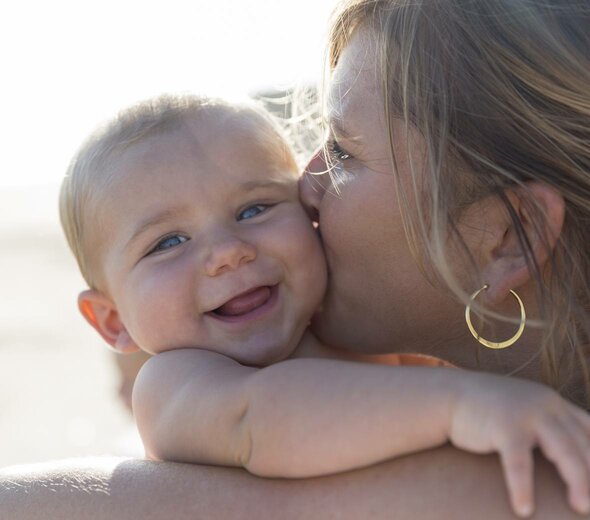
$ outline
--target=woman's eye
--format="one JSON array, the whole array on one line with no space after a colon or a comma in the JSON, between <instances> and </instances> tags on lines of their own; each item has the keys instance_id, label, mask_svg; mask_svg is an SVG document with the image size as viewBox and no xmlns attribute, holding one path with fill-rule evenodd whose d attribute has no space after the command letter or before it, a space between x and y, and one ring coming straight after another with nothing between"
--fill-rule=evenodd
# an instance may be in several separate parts
<instances>
[{"instance_id":1,"label":"woman's eye","mask_svg":"<svg viewBox=\"0 0 590 520\"><path fill-rule=\"evenodd\" d=\"M270 206L266 204L257 204L250 206L245 209L238 214L237 219L238 221L252 218L266 211Z\"/></svg>"},{"instance_id":2,"label":"woman's eye","mask_svg":"<svg viewBox=\"0 0 590 520\"><path fill-rule=\"evenodd\" d=\"M159 241L156 245L149 253L150 254L159 252L170 249L176 247L185 242L189 240L187 237L180 235L172 235L167 237L166 237Z\"/></svg>"},{"instance_id":3,"label":"woman's eye","mask_svg":"<svg viewBox=\"0 0 590 520\"><path fill-rule=\"evenodd\" d=\"M344 150L337 141L332 140L327 144L328 148L331 158L337 161L344 161L349 159L352 157L351 154Z\"/></svg>"}]
</instances>

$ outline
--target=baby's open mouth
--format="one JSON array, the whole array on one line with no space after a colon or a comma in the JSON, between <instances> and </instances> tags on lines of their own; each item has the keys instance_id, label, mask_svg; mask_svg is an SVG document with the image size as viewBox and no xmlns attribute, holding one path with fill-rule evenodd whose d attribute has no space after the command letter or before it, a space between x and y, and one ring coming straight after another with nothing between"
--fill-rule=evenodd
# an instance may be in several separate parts
<instances>
[{"instance_id":1,"label":"baby's open mouth","mask_svg":"<svg viewBox=\"0 0 590 520\"><path fill-rule=\"evenodd\" d=\"M219 307L211 311L214 315L225 317L232 317L244 315L264 305L271 298L272 290L270 286L262 286L250 290L239 295L231 299Z\"/></svg>"}]
</instances>

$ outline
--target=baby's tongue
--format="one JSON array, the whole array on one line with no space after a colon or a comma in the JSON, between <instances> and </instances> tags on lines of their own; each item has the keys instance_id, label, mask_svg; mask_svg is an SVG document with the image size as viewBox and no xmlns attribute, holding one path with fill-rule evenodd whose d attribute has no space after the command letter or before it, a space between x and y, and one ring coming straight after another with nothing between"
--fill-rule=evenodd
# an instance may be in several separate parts
<instances>
[{"instance_id":1,"label":"baby's tongue","mask_svg":"<svg viewBox=\"0 0 590 520\"><path fill-rule=\"evenodd\" d=\"M263 305L270 297L271 292L269 287L259 287L245 294L243 294L230 300L214 311L221 316L235 316L247 313Z\"/></svg>"}]
</instances>

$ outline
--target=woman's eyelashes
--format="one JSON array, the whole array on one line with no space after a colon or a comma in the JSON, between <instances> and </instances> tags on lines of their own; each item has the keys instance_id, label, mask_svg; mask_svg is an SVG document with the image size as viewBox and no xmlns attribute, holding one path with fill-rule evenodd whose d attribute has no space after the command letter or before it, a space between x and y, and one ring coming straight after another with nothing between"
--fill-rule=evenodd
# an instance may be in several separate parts
<instances>
[{"instance_id":1,"label":"woman's eyelashes","mask_svg":"<svg viewBox=\"0 0 590 520\"><path fill-rule=\"evenodd\" d=\"M326 143L327 153L327 172L329 173L331 181L331 186L337 194L341 187L347 183L351 177L351 172L354 163L347 163L355 158L354 156L346 150L345 150L335 139L331 139Z\"/></svg>"},{"instance_id":2,"label":"woman's eyelashes","mask_svg":"<svg viewBox=\"0 0 590 520\"><path fill-rule=\"evenodd\" d=\"M165 237L158 241L156 245L148 252L147 256L164 251L174 248L188 241L189 239L188 237L178 234L173 234Z\"/></svg>"},{"instance_id":3,"label":"woman's eyelashes","mask_svg":"<svg viewBox=\"0 0 590 520\"><path fill-rule=\"evenodd\" d=\"M327 146L330 157L333 160L339 162L348 160L352 158L351 154L342 148L342 147L335 139L331 139L333 140L328 141Z\"/></svg>"}]
</instances>

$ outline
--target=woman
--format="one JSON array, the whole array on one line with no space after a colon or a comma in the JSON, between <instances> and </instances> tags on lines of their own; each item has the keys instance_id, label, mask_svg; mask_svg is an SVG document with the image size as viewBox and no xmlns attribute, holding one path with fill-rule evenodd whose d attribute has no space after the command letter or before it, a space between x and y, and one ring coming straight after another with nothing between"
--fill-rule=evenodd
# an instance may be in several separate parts
<instances>
[{"instance_id":1,"label":"woman","mask_svg":"<svg viewBox=\"0 0 590 520\"><path fill-rule=\"evenodd\" d=\"M404 350L440 356L460 366L517 375L553 384L578 403L586 402L590 264L590 72L589 9L583 2L516 0L381 0L344 1L334 24L331 41L331 79L327 101L330 126L327 149L314 158L302 183L302 197L317 216L330 267L330 290L313 326L323 341L352 350L379 353L401 346ZM356 472L305 481L266 481L232 469L110 460L67 463L5 471L0 480L0 513L10 518L326 518L471 518L485 509L487 519L512 517L496 457L475 456L445 448L421 453ZM561 484L546 461L539 459L536 469L537 518L579 518L567 506ZM493 345L513 336L520 319L514 292L521 298L529 318L524 333L510 349L489 350L474 339L465 321L465 303L483 286L471 306L488 318L483 324L473 319L475 334ZM310 175L331 169L330 175Z\"/></svg>"},{"instance_id":2,"label":"woman","mask_svg":"<svg viewBox=\"0 0 590 520\"><path fill-rule=\"evenodd\" d=\"M589 331L590 215L590 37L587 28L590 6L572 2L534 2L522 0L420 2L365 0L350 3L334 24L331 49L330 128L327 140L334 189L309 180L303 183L303 198L316 210L332 274L324 311L318 314L314 329L327 344L377 353L390 351L393 337L396 347L440 356L462 367L512 373L554 384L580 403L588 403L585 357ZM464 319L464 304L486 284L487 288L474 300L502 317L513 317L512 324L494 321L497 331L478 330L485 337L507 338L513 335L520 309L510 290L517 292L535 326L528 328L512 349L495 351L474 343ZM325 153L312 161L311 169L326 171Z\"/></svg>"}]
</instances>

